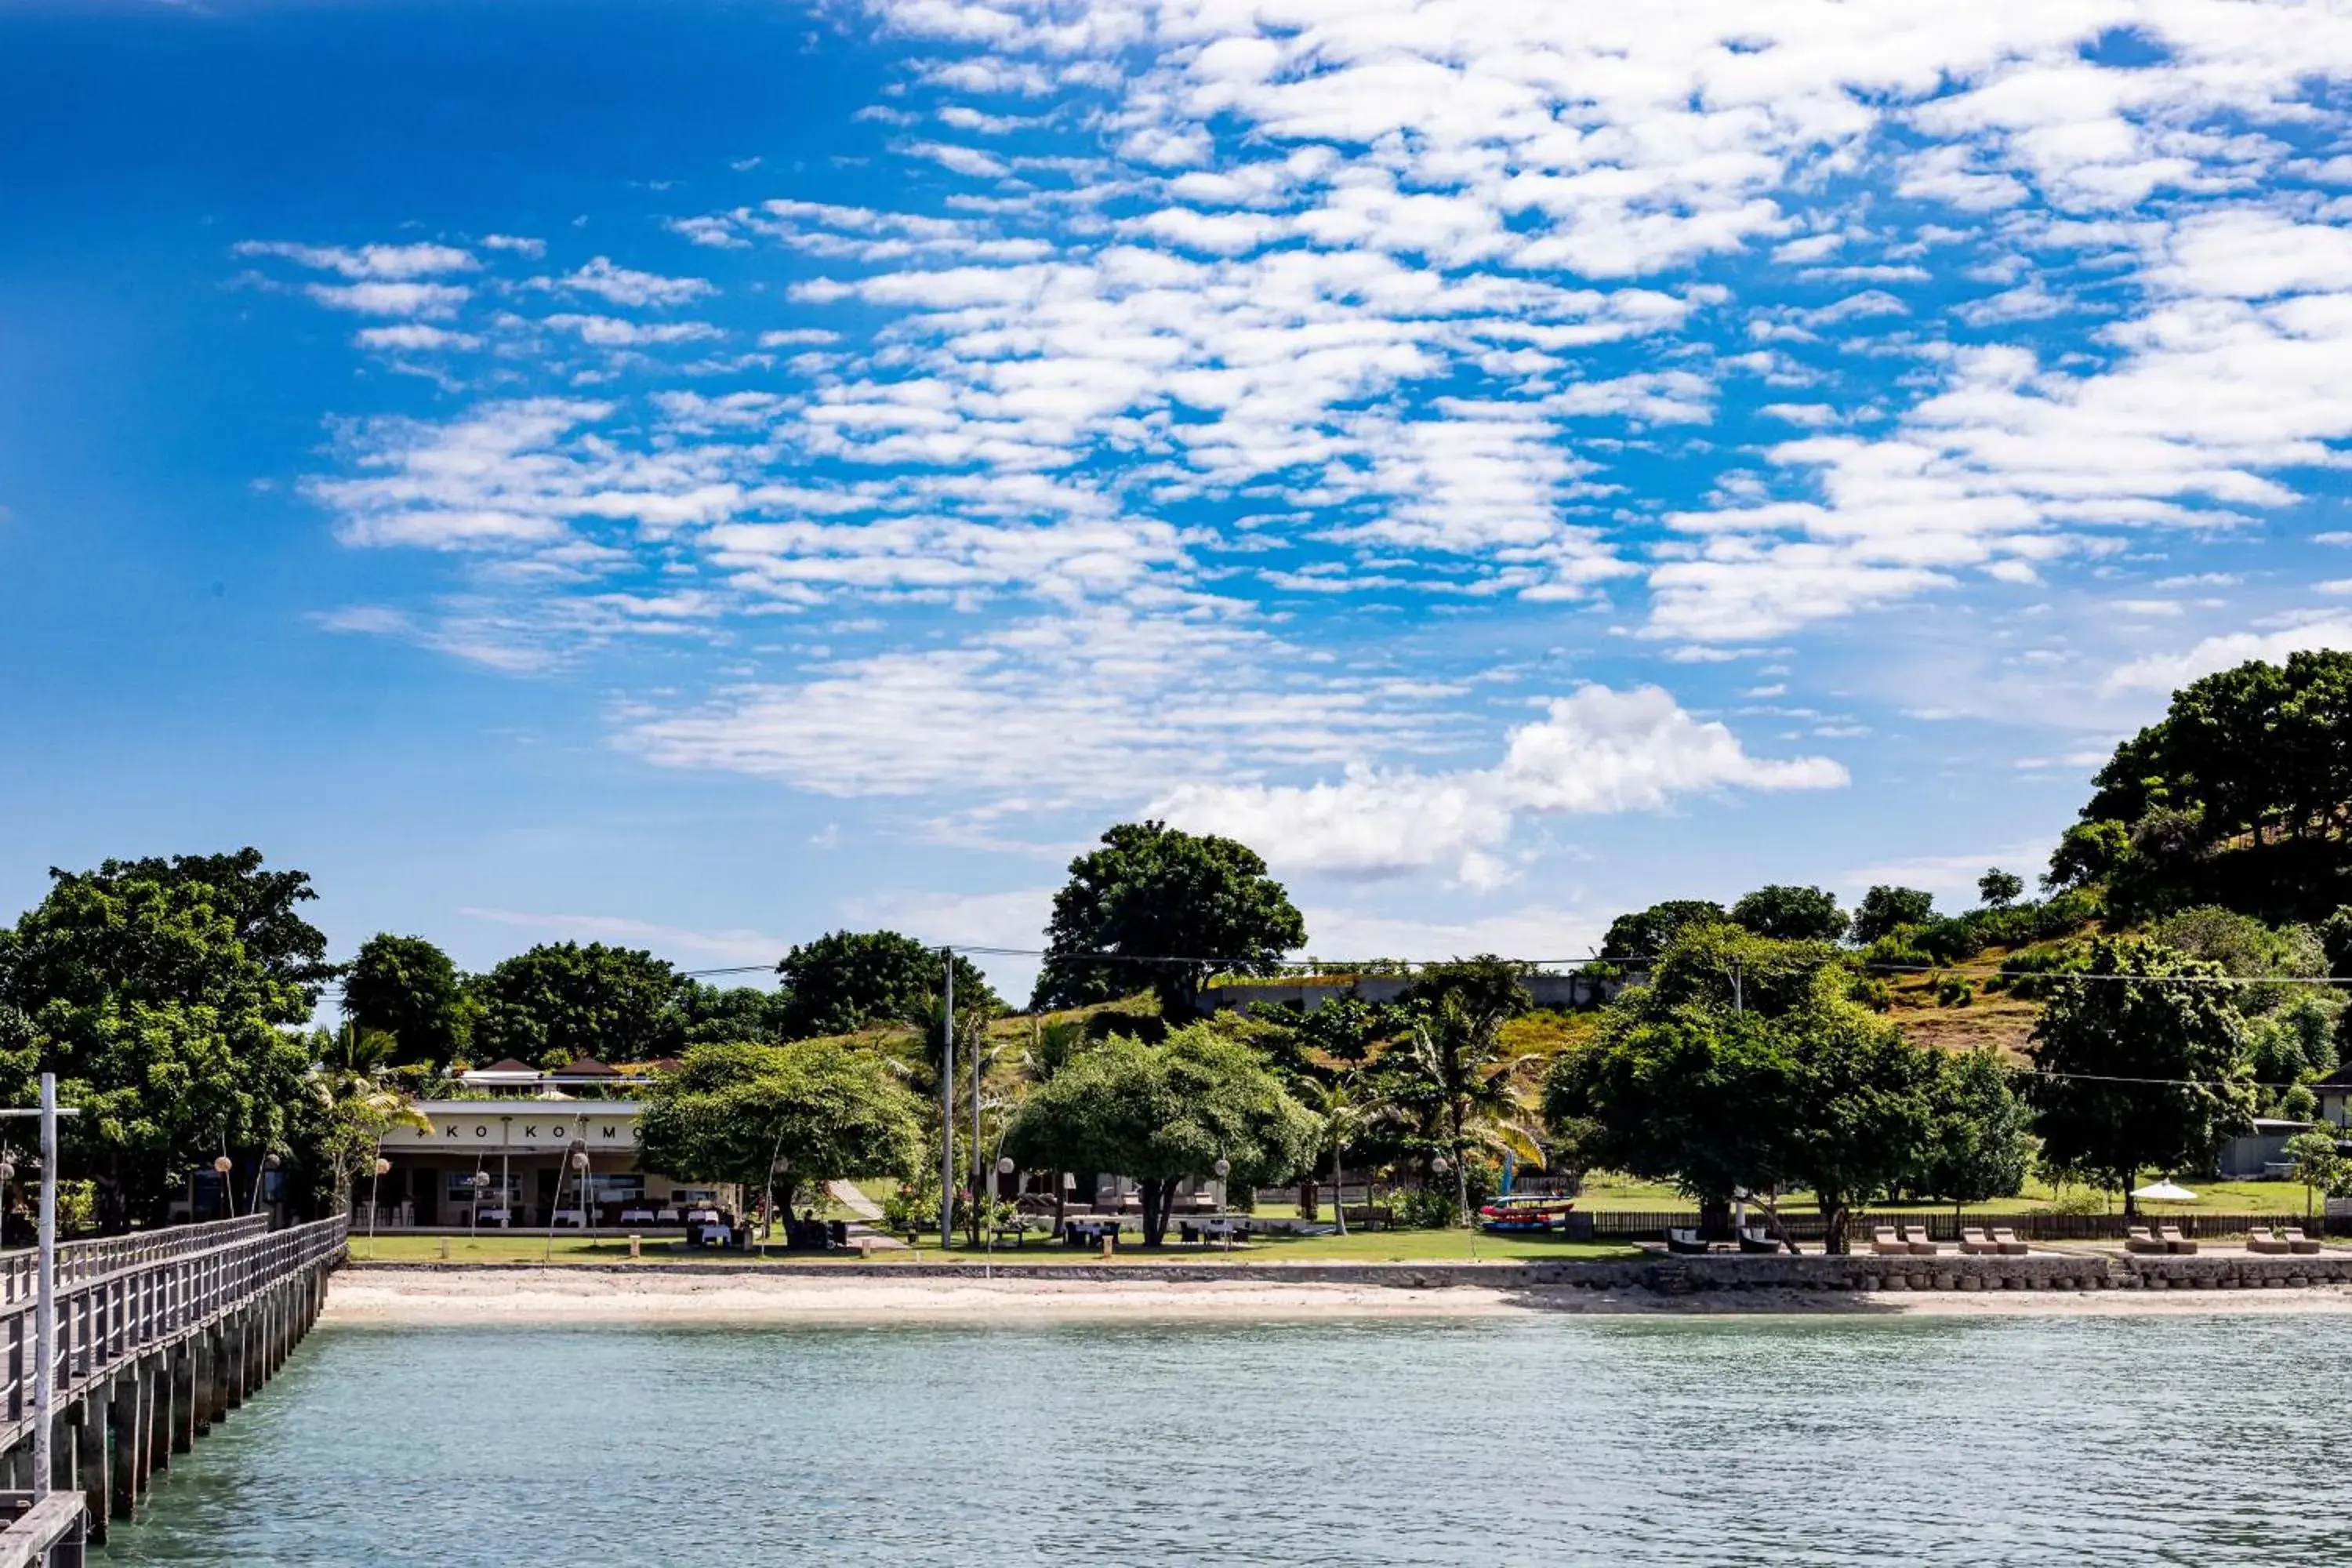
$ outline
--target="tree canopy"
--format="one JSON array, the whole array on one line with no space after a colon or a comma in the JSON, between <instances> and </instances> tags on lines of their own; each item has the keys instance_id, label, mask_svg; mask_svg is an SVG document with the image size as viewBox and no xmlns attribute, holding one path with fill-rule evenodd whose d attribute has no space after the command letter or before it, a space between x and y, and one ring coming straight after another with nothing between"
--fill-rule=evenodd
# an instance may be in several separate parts
<instances>
[{"instance_id":1,"label":"tree canopy","mask_svg":"<svg viewBox=\"0 0 2352 1568\"><path fill-rule=\"evenodd\" d=\"M391 1039L387 1059L393 1065L447 1063L463 1055L470 1031L472 1004L456 965L441 948L423 937L378 933L362 943L344 976L341 1001L342 1015L360 1030L383 1034Z\"/></svg>"},{"instance_id":2,"label":"tree canopy","mask_svg":"<svg viewBox=\"0 0 2352 1568\"><path fill-rule=\"evenodd\" d=\"M899 932L887 930L868 932L835 931L793 948L777 967L782 987L782 1028L788 1038L853 1033L878 1023L922 1025L935 1014L941 995L944 973L940 951ZM958 1009L992 1016L1004 1006L978 967L961 954L955 959L955 997Z\"/></svg>"},{"instance_id":3,"label":"tree canopy","mask_svg":"<svg viewBox=\"0 0 2352 1568\"><path fill-rule=\"evenodd\" d=\"M648 1167L696 1179L740 1183L754 1192L766 1188L776 1160L790 1162L782 1182L787 1197L795 1187L860 1175L910 1174L922 1163L922 1127L917 1102L879 1055L830 1042L800 1041L778 1045L741 1042L698 1045L688 1048L678 1068L662 1077L648 1092L639 1128L641 1159Z\"/></svg>"},{"instance_id":4,"label":"tree canopy","mask_svg":"<svg viewBox=\"0 0 2352 1568\"><path fill-rule=\"evenodd\" d=\"M1743 897L1731 907L1730 921L1759 935L1779 941L1835 941L1846 935L1850 921L1832 893L1818 888L1769 884Z\"/></svg>"},{"instance_id":5,"label":"tree canopy","mask_svg":"<svg viewBox=\"0 0 2352 1568\"><path fill-rule=\"evenodd\" d=\"M2312 650L2291 653L2282 666L2256 660L2194 680L2173 694L2165 717L2121 743L2095 777L2094 793L2054 854L2046 881L2053 887L2105 882L2117 911L2132 917L2207 901L2273 919L2319 919L2344 900L2352 872L2352 651Z\"/></svg>"},{"instance_id":6,"label":"tree canopy","mask_svg":"<svg viewBox=\"0 0 2352 1568\"><path fill-rule=\"evenodd\" d=\"M1651 961L1663 952L1687 925L1721 923L1727 917L1722 906L1711 900L1678 900L1661 901L1643 910L1618 915L1606 931L1599 956L1609 961Z\"/></svg>"},{"instance_id":7,"label":"tree canopy","mask_svg":"<svg viewBox=\"0 0 2352 1568\"><path fill-rule=\"evenodd\" d=\"M2044 1167L2127 1194L2141 1171L2186 1172L2204 1168L2227 1138L2247 1130L2255 1100L2249 1068L2245 1026L2224 985L2178 983L2180 979L2221 975L2220 965L2185 956L2147 937L2105 937L2094 942L2083 970L2056 976L2032 1037L2033 1076L2026 1085Z\"/></svg>"},{"instance_id":8,"label":"tree canopy","mask_svg":"<svg viewBox=\"0 0 2352 1568\"><path fill-rule=\"evenodd\" d=\"M309 1058L308 1043L290 1027L307 1019L327 974L324 937L296 911L311 894L304 873L264 870L257 852L106 862L90 874L52 870L48 895L0 938L0 1010L15 1018L0 1034L0 1090L13 1105L29 1101L38 1072L56 1071L63 1098L83 1112L63 1124L63 1158L100 1180L101 1222L117 1229L135 1214L155 1220L186 1169L226 1152L252 1157L286 1148Z\"/></svg>"},{"instance_id":9,"label":"tree canopy","mask_svg":"<svg viewBox=\"0 0 2352 1568\"><path fill-rule=\"evenodd\" d=\"M1031 1169L1114 1172L1137 1181L1141 1189L1146 1245L1161 1243L1177 1183L1210 1178L1219 1159L1230 1162L1229 1182L1238 1186L1284 1181L1310 1163L1318 1146L1318 1120L1291 1096L1262 1056L1204 1021L1174 1030L1158 1046L1117 1035L1082 1051L1024 1100L1008 1126L1004 1147L1011 1156Z\"/></svg>"},{"instance_id":10,"label":"tree canopy","mask_svg":"<svg viewBox=\"0 0 2352 1568\"><path fill-rule=\"evenodd\" d=\"M1895 1027L1846 1000L1832 951L1819 943L1779 943L1724 926L1687 930L1660 961L1654 984L1631 991L1610 1008L1594 1040L1560 1054L1544 1088L1546 1117L1567 1158L1673 1183L1712 1207L1742 1190L1765 1200L1789 1187L1810 1190L1822 1211L1832 1248L1842 1250L1850 1207L1890 1191L1917 1171L1931 1133L1932 1052L1907 1043ZM1727 973L1734 962L1744 977L1735 991Z\"/></svg>"},{"instance_id":11,"label":"tree canopy","mask_svg":"<svg viewBox=\"0 0 2352 1568\"><path fill-rule=\"evenodd\" d=\"M1228 837L1193 835L1149 821L1114 826L1102 836L1100 847L1071 861L1068 882L1055 896L1047 932L1049 946L1031 1005L1038 1009L1104 1002L1150 986L1172 1017L1194 1013L1200 986L1218 973L1261 973L1307 940L1303 918L1255 851ZM1097 959L1095 954L1128 955L1128 961Z\"/></svg>"},{"instance_id":12,"label":"tree canopy","mask_svg":"<svg viewBox=\"0 0 2352 1568\"><path fill-rule=\"evenodd\" d=\"M1850 933L1855 943L1868 944L1891 934L1901 927L1925 924L1934 918L1933 897L1927 890L1890 885L1874 885L1866 891L1853 915Z\"/></svg>"},{"instance_id":13,"label":"tree canopy","mask_svg":"<svg viewBox=\"0 0 2352 1568\"><path fill-rule=\"evenodd\" d=\"M683 1022L677 1008L680 982L671 965L645 951L569 942L535 946L498 964L476 984L482 1010L474 1027L474 1050L486 1060L510 1058L552 1068L583 1057L620 1063L673 1057L682 1046Z\"/></svg>"}]
</instances>

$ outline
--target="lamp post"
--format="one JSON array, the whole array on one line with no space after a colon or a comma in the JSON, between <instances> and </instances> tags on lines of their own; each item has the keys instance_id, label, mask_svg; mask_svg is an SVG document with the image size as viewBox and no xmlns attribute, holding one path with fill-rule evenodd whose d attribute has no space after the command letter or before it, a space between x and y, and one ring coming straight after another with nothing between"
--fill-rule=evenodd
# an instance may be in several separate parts
<instances>
[{"instance_id":1,"label":"lamp post","mask_svg":"<svg viewBox=\"0 0 2352 1568\"><path fill-rule=\"evenodd\" d=\"M257 1213L267 1174L280 1168L282 1159L275 1152L265 1156L257 1173L252 1200L248 1213Z\"/></svg>"},{"instance_id":2,"label":"lamp post","mask_svg":"<svg viewBox=\"0 0 2352 1568\"><path fill-rule=\"evenodd\" d=\"M543 1254L543 1261L551 1262L551 1248L557 1216L560 1212L562 1187L567 1166L575 1178L575 1199L583 1204L582 1215L583 1235L586 1228L586 1214L584 1205L585 1174L590 1163L583 1140L573 1139L564 1165L558 1167L558 1180L550 1210L548 1231Z\"/></svg>"},{"instance_id":3,"label":"lamp post","mask_svg":"<svg viewBox=\"0 0 2352 1568\"><path fill-rule=\"evenodd\" d=\"M372 1247L375 1236L380 1200L381 1180L391 1170L391 1162L378 1153L373 1162L368 1233Z\"/></svg>"},{"instance_id":4,"label":"lamp post","mask_svg":"<svg viewBox=\"0 0 2352 1568\"><path fill-rule=\"evenodd\" d=\"M987 1247L983 1276L984 1279L992 1278L994 1227L992 1222L992 1205L997 1196L992 1184L986 1201L986 1207L976 1210L986 1231ZM1010 1157L1000 1154L993 1167L998 1179L1011 1174L1016 1170L1016 1164Z\"/></svg>"},{"instance_id":5,"label":"lamp post","mask_svg":"<svg viewBox=\"0 0 2352 1568\"><path fill-rule=\"evenodd\" d=\"M469 1213L469 1240L478 1238L479 1212L483 1194L490 1185L490 1179L486 1171L478 1170L469 1179L469 1185L473 1194L473 1200Z\"/></svg>"}]
</instances>

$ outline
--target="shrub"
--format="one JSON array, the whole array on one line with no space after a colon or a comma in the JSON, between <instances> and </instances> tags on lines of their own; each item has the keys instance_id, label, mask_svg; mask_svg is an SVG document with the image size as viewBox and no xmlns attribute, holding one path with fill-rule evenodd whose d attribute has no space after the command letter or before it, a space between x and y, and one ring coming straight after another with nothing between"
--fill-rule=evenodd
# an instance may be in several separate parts
<instances>
[{"instance_id":1,"label":"shrub","mask_svg":"<svg viewBox=\"0 0 2352 1568\"><path fill-rule=\"evenodd\" d=\"M1888 1011L1892 1004L1892 989L1886 981L1873 975L1857 975L1848 987L1847 999L1882 1013Z\"/></svg>"},{"instance_id":2,"label":"shrub","mask_svg":"<svg viewBox=\"0 0 2352 1568\"><path fill-rule=\"evenodd\" d=\"M1937 963L1947 964L1963 962L1980 953L1987 942L1973 921L1961 918L1950 918L1917 928L1911 937L1912 942Z\"/></svg>"},{"instance_id":3,"label":"shrub","mask_svg":"<svg viewBox=\"0 0 2352 1568\"><path fill-rule=\"evenodd\" d=\"M884 1226L889 1233L900 1235L930 1229L937 1225L940 1207L940 1187L936 1177L929 1180L901 1181L895 1191L885 1198L882 1205Z\"/></svg>"},{"instance_id":4,"label":"shrub","mask_svg":"<svg viewBox=\"0 0 2352 1568\"><path fill-rule=\"evenodd\" d=\"M1396 1209L1396 1224L1402 1228L1445 1228L1455 1224L1457 1216L1455 1194L1449 1183L1411 1189L1399 1193Z\"/></svg>"},{"instance_id":5,"label":"shrub","mask_svg":"<svg viewBox=\"0 0 2352 1568\"><path fill-rule=\"evenodd\" d=\"M1956 976L1945 976L1936 988L1938 1005L1965 1007L1973 1004L1976 993L1973 984L1966 978Z\"/></svg>"}]
</instances>

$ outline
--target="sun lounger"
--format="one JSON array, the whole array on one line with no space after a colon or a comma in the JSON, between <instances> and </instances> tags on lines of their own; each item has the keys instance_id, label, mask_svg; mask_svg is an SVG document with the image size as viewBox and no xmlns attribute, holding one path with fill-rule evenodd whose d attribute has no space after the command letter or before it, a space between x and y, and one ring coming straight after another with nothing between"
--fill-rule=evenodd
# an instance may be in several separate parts
<instances>
[{"instance_id":1,"label":"sun lounger","mask_svg":"<svg viewBox=\"0 0 2352 1568\"><path fill-rule=\"evenodd\" d=\"M1666 1244L1668 1251L1675 1254L1704 1254L1709 1251L1709 1245L1699 1237L1696 1231L1685 1229L1669 1229L1666 1233Z\"/></svg>"},{"instance_id":2,"label":"sun lounger","mask_svg":"<svg viewBox=\"0 0 2352 1568\"><path fill-rule=\"evenodd\" d=\"M2029 1254L2031 1249L2029 1244L2019 1239L2012 1227L1994 1227L1988 1230L1988 1235L1996 1245L2000 1254L2006 1256L2023 1256Z\"/></svg>"},{"instance_id":3,"label":"sun lounger","mask_svg":"<svg viewBox=\"0 0 2352 1568\"><path fill-rule=\"evenodd\" d=\"M2143 1254L2162 1254L2169 1250L2166 1243L2143 1226L2128 1228L2125 1245L2128 1252Z\"/></svg>"},{"instance_id":4,"label":"sun lounger","mask_svg":"<svg viewBox=\"0 0 2352 1568\"><path fill-rule=\"evenodd\" d=\"M1942 1250L1940 1245L1931 1238L1925 1224L1914 1224L1904 1226L1904 1237L1908 1253L1920 1256L1936 1256Z\"/></svg>"},{"instance_id":5,"label":"sun lounger","mask_svg":"<svg viewBox=\"0 0 2352 1568\"><path fill-rule=\"evenodd\" d=\"M1989 1232L1964 1228L1960 1232L1958 1246L1962 1255L1991 1255L2000 1253L2000 1247Z\"/></svg>"},{"instance_id":6,"label":"sun lounger","mask_svg":"<svg viewBox=\"0 0 2352 1568\"><path fill-rule=\"evenodd\" d=\"M2198 1242L2186 1237L2178 1226L2159 1226L2157 1236L2165 1243L2167 1251L2173 1254L2192 1255L2198 1251Z\"/></svg>"},{"instance_id":7,"label":"sun lounger","mask_svg":"<svg viewBox=\"0 0 2352 1568\"><path fill-rule=\"evenodd\" d=\"M1761 1228L1750 1227L1738 1231L1738 1246L1742 1254L1769 1254L1780 1251L1780 1243Z\"/></svg>"},{"instance_id":8,"label":"sun lounger","mask_svg":"<svg viewBox=\"0 0 2352 1568\"><path fill-rule=\"evenodd\" d=\"M1907 1245L1898 1238L1895 1229L1891 1226L1876 1226L1873 1232L1872 1253L1881 1256L1907 1256L1910 1250Z\"/></svg>"},{"instance_id":9,"label":"sun lounger","mask_svg":"<svg viewBox=\"0 0 2352 1568\"><path fill-rule=\"evenodd\" d=\"M2278 1237L2274 1229L2258 1229L2250 1232L2246 1245L2249 1253L2269 1255L2284 1255L2292 1252L2291 1244Z\"/></svg>"},{"instance_id":10,"label":"sun lounger","mask_svg":"<svg viewBox=\"0 0 2352 1568\"><path fill-rule=\"evenodd\" d=\"M2309 1237L2299 1227L2289 1226L2284 1230L2283 1238L2288 1249L2294 1254L2315 1254L2323 1250L2320 1240Z\"/></svg>"}]
</instances>

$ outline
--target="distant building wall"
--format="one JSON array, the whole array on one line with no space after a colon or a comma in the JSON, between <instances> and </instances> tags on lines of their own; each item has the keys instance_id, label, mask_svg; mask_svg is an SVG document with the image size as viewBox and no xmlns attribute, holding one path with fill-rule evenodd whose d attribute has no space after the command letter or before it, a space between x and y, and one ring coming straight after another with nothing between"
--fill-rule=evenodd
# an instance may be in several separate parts
<instances>
[{"instance_id":1,"label":"distant building wall","mask_svg":"<svg viewBox=\"0 0 2352 1568\"><path fill-rule=\"evenodd\" d=\"M1361 975L1341 984L1306 984L1276 980L1235 982L1207 988L1201 994L1211 1011L1238 1010L1258 1004L1288 1005L1311 1013L1334 995L1353 994L1370 1004L1395 1002L1415 983L1414 975ZM1598 1006L1614 998L1627 984L1637 983L1639 976L1602 976L1578 973L1563 974L1538 973L1522 977L1522 982L1538 1007L1564 1011Z\"/></svg>"}]
</instances>

